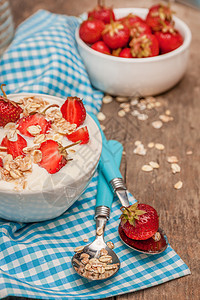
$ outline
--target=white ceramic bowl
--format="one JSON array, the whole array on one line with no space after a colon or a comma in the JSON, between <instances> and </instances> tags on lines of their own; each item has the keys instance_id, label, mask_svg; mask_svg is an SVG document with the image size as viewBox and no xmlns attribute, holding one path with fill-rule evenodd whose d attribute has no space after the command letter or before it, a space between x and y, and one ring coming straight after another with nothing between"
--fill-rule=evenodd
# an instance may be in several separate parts
<instances>
[{"instance_id":1,"label":"white ceramic bowl","mask_svg":"<svg viewBox=\"0 0 200 300\"><path fill-rule=\"evenodd\" d=\"M87 186L95 171L100 157L102 146L101 134L96 124L91 117L87 114L84 125L87 125L90 137L89 143L84 145L77 145L72 148L76 150L76 152L68 155L74 160L68 162L59 172L51 175L45 169L38 166L34 165L33 173L28 177L28 184L29 188L21 191L17 192L12 189L12 184L4 181L0 180L0 217L8 220L22 222L36 222L54 218L65 212L81 195ZM65 100L57 97L38 94L33 94L42 97L46 100L61 105ZM31 94L24 93L24 94L9 95L8 97L14 101ZM0 141L2 138L2 131L0 131ZM73 143L71 142L66 140L67 145Z\"/></svg>"},{"instance_id":2,"label":"white ceramic bowl","mask_svg":"<svg viewBox=\"0 0 200 300\"><path fill-rule=\"evenodd\" d=\"M179 30L184 39L183 43L178 49L166 54L148 58L121 58L103 54L92 49L79 38L79 27L76 31L76 39L79 52L83 60L93 86L105 92L113 95L128 96L140 95L145 96L159 94L173 87L183 76L186 70L189 56L189 48L191 41L191 33L189 28L183 21L174 16L175 28ZM120 8L114 10L116 17L120 18L127 15L131 12L143 18L147 15L148 9L140 8Z\"/></svg>"}]
</instances>

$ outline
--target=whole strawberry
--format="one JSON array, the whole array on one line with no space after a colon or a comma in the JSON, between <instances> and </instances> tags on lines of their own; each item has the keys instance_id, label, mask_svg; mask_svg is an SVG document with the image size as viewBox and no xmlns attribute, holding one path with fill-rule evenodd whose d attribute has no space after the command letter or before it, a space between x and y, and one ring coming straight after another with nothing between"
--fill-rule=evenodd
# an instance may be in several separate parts
<instances>
[{"instance_id":1,"label":"whole strawberry","mask_svg":"<svg viewBox=\"0 0 200 300\"><path fill-rule=\"evenodd\" d=\"M130 31L128 27L125 25L117 21L115 22L114 23L111 19L111 23L106 25L104 31L103 29L102 36L103 40L108 47L112 49L122 48L126 46L129 40L130 35Z\"/></svg>"},{"instance_id":2,"label":"whole strawberry","mask_svg":"<svg viewBox=\"0 0 200 300\"><path fill-rule=\"evenodd\" d=\"M101 39L101 35L105 25L104 24L101 20L96 19L92 19L92 20L89 19L84 21L83 22L80 26L79 33L80 37L85 43L92 44L100 40Z\"/></svg>"},{"instance_id":3,"label":"whole strawberry","mask_svg":"<svg viewBox=\"0 0 200 300\"><path fill-rule=\"evenodd\" d=\"M136 38L133 38L129 44L129 45L131 48L131 53L133 57L138 58L142 58L156 56L159 54L159 44L157 38L152 34L144 34Z\"/></svg>"},{"instance_id":4,"label":"whole strawberry","mask_svg":"<svg viewBox=\"0 0 200 300\"><path fill-rule=\"evenodd\" d=\"M154 235L157 231L159 226L159 218L156 211L152 206L145 204L139 204L136 202L135 204L131 205L128 207L123 207L121 208L122 212L121 218L121 222L120 224L123 230L127 237L131 239L138 240L144 240L148 239Z\"/></svg>"},{"instance_id":5,"label":"whole strawberry","mask_svg":"<svg viewBox=\"0 0 200 300\"><path fill-rule=\"evenodd\" d=\"M158 41L160 49L161 54L164 54L172 51L176 49L182 45L183 43L183 38L179 32L179 31L176 30L171 28L171 30L167 32L159 31L155 33L155 35Z\"/></svg>"},{"instance_id":6,"label":"whole strawberry","mask_svg":"<svg viewBox=\"0 0 200 300\"><path fill-rule=\"evenodd\" d=\"M161 4L156 4L158 5L155 5L150 8L146 18L146 23L150 26L153 31L157 31L162 30L163 26L166 24L172 23L172 12L169 6Z\"/></svg>"},{"instance_id":7,"label":"whole strawberry","mask_svg":"<svg viewBox=\"0 0 200 300\"><path fill-rule=\"evenodd\" d=\"M101 0L98 0L98 5L92 11L88 12L88 18L92 18L100 20L104 22L105 24L110 23L111 17L114 21L115 20L115 16L112 8L104 6Z\"/></svg>"},{"instance_id":8,"label":"whole strawberry","mask_svg":"<svg viewBox=\"0 0 200 300\"><path fill-rule=\"evenodd\" d=\"M3 84L1 85L1 89L2 91L4 96L0 96L0 126L4 126L3 127L8 123L11 122L15 122L20 118L20 114L21 114L23 110L22 109L18 104L8 99L7 96L3 90L3 86L5 86L5 84Z\"/></svg>"},{"instance_id":9,"label":"whole strawberry","mask_svg":"<svg viewBox=\"0 0 200 300\"><path fill-rule=\"evenodd\" d=\"M77 97L68 97L67 99L61 107L61 112L64 118L71 124L76 124L78 128L83 123L86 117L86 111L83 103L81 99Z\"/></svg>"}]
</instances>

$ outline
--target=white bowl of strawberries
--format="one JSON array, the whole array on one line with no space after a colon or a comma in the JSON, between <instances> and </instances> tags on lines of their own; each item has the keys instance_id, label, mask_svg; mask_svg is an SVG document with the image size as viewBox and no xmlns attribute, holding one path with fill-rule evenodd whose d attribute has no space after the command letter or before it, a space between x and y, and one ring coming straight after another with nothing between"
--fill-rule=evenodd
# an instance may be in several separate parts
<instances>
[{"instance_id":1,"label":"white bowl of strawberries","mask_svg":"<svg viewBox=\"0 0 200 300\"><path fill-rule=\"evenodd\" d=\"M92 85L106 93L121 96L132 96L139 95L146 96L159 94L168 90L178 83L185 73L187 68L191 38L191 33L189 27L181 20L173 15L169 7L159 4L148 9L142 8L121 8L113 10L114 17L107 24L100 14L101 10L105 13L106 7L98 7L88 14L85 14L85 19L76 31L76 39L79 52L83 60L89 75ZM98 11L98 14L93 12Z\"/></svg>"},{"instance_id":2,"label":"white bowl of strawberries","mask_svg":"<svg viewBox=\"0 0 200 300\"><path fill-rule=\"evenodd\" d=\"M16 94L0 97L0 217L9 220L21 222L33 222L42 221L54 218L65 212L82 194L93 175L97 166L100 157L102 145L101 136L100 132L96 124L91 117L87 114L84 106L81 100L76 97L69 97L65 100L57 97L41 94L32 94L25 93L21 94Z\"/></svg>"}]
</instances>

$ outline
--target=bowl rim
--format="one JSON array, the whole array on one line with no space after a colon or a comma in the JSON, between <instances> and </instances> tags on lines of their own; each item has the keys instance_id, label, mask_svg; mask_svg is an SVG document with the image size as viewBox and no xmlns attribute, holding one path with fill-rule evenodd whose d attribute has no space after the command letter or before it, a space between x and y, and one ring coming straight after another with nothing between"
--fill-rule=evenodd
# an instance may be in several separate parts
<instances>
[{"instance_id":1,"label":"bowl rim","mask_svg":"<svg viewBox=\"0 0 200 300\"><path fill-rule=\"evenodd\" d=\"M104 58L109 61L117 62L122 63L143 63L156 62L166 60L179 54L189 48L191 42L192 36L191 31L187 24L179 18L175 16L173 16L174 21L180 25L184 31L185 32L185 36L183 44L181 46L174 50L165 54L160 55L152 57L140 58L128 58L116 57L111 55L107 55L97 51L93 49L89 46L83 41L81 39L79 35L79 31L80 25L76 28L75 35L76 40L79 46L83 48L90 53L97 56L97 57ZM145 8L137 8L131 7L133 8L116 8L115 7L114 12L118 12L129 13L133 10L135 14L140 13L145 13L147 14L149 9ZM81 22L87 17L86 13L81 14Z\"/></svg>"},{"instance_id":2,"label":"bowl rim","mask_svg":"<svg viewBox=\"0 0 200 300\"><path fill-rule=\"evenodd\" d=\"M57 101L61 101L65 100L64 98L47 94L41 93L36 93L20 92L22 93L11 94L7 94L8 97L21 97L32 96L47 97L53 99L51 100L56 99ZM94 168L95 164L97 168L98 164L101 155L102 147L102 138L100 130L98 127L98 126L92 117L87 113L87 118L93 123L93 127L96 129L99 134L100 139L99 144L100 147L98 147L99 151L98 158L95 163L94 162L91 168L90 169L90 173L93 166ZM26 190L20 190L20 194L26 195L26 194L30 195L34 194L38 194L42 192L42 190L33 190L33 191L24 189ZM14 194L18 193L14 190L0 190L0 195L1 193L8 194ZM81 180L85 175L84 174L77 179ZM57 189L59 189L63 187L58 187ZM56 188L55 189L53 190L56 190ZM49 189L48 192L50 191Z\"/></svg>"}]
</instances>

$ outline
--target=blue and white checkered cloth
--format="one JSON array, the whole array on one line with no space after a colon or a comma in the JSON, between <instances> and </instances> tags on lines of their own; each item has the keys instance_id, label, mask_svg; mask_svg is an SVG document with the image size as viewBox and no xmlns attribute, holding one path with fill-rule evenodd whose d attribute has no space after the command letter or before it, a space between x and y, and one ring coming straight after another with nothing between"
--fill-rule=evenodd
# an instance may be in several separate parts
<instances>
[{"instance_id":1,"label":"blue and white checkered cloth","mask_svg":"<svg viewBox=\"0 0 200 300\"><path fill-rule=\"evenodd\" d=\"M11 222L0 219L0 299L9 295L45 299L96 299L109 297L135 291L157 285L191 273L186 265L169 245L164 253L154 256L148 256L144 254L139 254L124 245L120 240L116 229L119 221L120 204L115 200L112 209L111 218L106 228L105 240L114 242L115 250L121 261L121 268L116 276L101 282L91 282L78 276L72 268L71 263L74 248L79 245L85 245L83 238L89 238L90 243L95 235L95 224L93 219L98 176L97 172L87 189L77 202L63 215L53 220L37 223L28 224ZM100 109L102 98L102 93L91 86L88 76L77 50L74 38L74 32L79 22L77 18L57 15L44 11L39 11L20 26L16 33L15 39L0 61L0 82L7 84L6 93L30 92L45 93L57 96L65 97L69 95L75 95L83 98L88 111L96 112Z\"/></svg>"}]
</instances>

